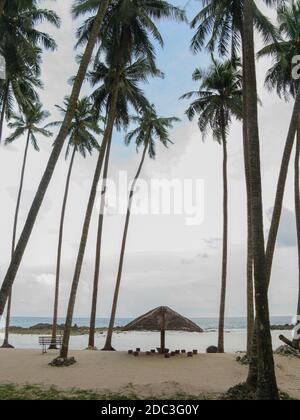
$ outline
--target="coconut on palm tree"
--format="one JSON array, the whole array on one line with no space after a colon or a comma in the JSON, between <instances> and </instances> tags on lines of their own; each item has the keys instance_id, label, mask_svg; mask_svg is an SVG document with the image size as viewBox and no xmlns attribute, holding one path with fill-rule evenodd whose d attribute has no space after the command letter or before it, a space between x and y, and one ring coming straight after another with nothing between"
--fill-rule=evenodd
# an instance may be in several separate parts
<instances>
[{"instance_id":1,"label":"coconut on palm tree","mask_svg":"<svg viewBox=\"0 0 300 420\"><path fill-rule=\"evenodd\" d=\"M37 217L52 177L70 127L76 108L77 103L85 77L100 31L110 0L103 0L100 4L93 24L87 44L81 59L77 74L74 80L68 108L62 125L55 141L54 146L30 209L21 235L12 259L7 271L0 290L0 317L2 316L4 309L6 303L21 262Z\"/></svg>"},{"instance_id":2,"label":"coconut on palm tree","mask_svg":"<svg viewBox=\"0 0 300 420\"><path fill-rule=\"evenodd\" d=\"M91 155L94 149L99 150L100 147L95 136L101 133L93 108L92 100L88 97L84 97L78 100L76 110L68 134L69 139L66 151L66 160L71 152L71 157L66 180L60 222L57 256L54 305L52 331L52 342L49 349L57 349L57 326L58 314L59 296L60 280L61 264L63 237L66 210L72 172L75 158L77 153L81 154L85 159L88 153ZM64 102L64 107L58 107L64 116L67 111L70 99L68 96ZM64 121L57 121L49 124L49 127L54 127L61 126Z\"/></svg>"},{"instance_id":3,"label":"coconut on palm tree","mask_svg":"<svg viewBox=\"0 0 300 420\"><path fill-rule=\"evenodd\" d=\"M118 129L126 128L128 126L130 119L128 112L129 107L133 109L137 112L141 110L146 109L149 104L138 84L150 70L147 60L141 58L125 67L120 76L120 84L115 122L115 124ZM89 335L88 349L95 349L95 333L97 309L98 294L101 263L101 253L103 230L105 204L106 186L106 181L108 173L111 145L111 138L107 146L104 165L103 176L103 180L98 221L96 252L94 277ZM93 71L88 75L92 86L100 85L94 91L92 95L95 110L98 115L108 107L112 90L113 70L103 63L96 61Z\"/></svg>"},{"instance_id":4,"label":"coconut on palm tree","mask_svg":"<svg viewBox=\"0 0 300 420\"><path fill-rule=\"evenodd\" d=\"M104 56L112 71L112 88L110 96L109 108L107 110L107 122L102 144L93 180L87 207L71 290L67 313L62 346L59 358L65 361L69 365L68 355L70 334L77 292L85 251L92 212L96 198L97 188L108 143L111 139L117 113L119 92L121 85L121 75L127 64L142 56L148 63L148 72L142 77L143 82L150 74L156 76L158 72L155 63L155 51L152 41L153 37L163 45L163 40L153 19L174 18L185 21L185 12L161 0L149 4L146 0L136 1L119 0L110 4L99 35L101 41L98 52L98 56ZM89 17L78 32L79 44L84 44L89 37L91 25L94 21L94 17ZM93 4L87 2L73 7L74 16L90 13L97 8L98 1ZM61 365L61 360L57 362ZM52 363L57 364L56 360Z\"/></svg>"},{"instance_id":5,"label":"coconut on palm tree","mask_svg":"<svg viewBox=\"0 0 300 420\"><path fill-rule=\"evenodd\" d=\"M185 94L182 98L189 99L193 97L197 98L192 103L187 111L188 118L191 120L197 117L199 128L205 137L209 128L212 132L213 138L222 145L223 149L223 245L221 294L219 320L218 353L224 353L224 335L227 281L228 232L228 154L227 145L228 135L232 118L242 119L242 76L239 63L229 60L222 63L213 59L213 65L206 71L198 69L194 72L193 79L201 83L198 91Z\"/></svg>"},{"instance_id":6,"label":"coconut on palm tree","mask_svg":"<svg viewBox=\"0 0 300 420\"><path fill-rule=\"evenodd\" d=\"M129 195L126 218L121 247L121 251L116 282L110 319L105 345L103 349L105 351L113 351L112 343L113 331L115 323L118 302L122 278L127 239L131 213L132 204L137 183L144 165L147 153L151 159L155 159L157 143L161 143L163 146L168 147L172 143L169 137L169 130L172 129L175 122L179 121L179 119L174 117L159 117L156 112L154 105L152 105L144 112L139 116L132 119L138 125L136 129L127 134L125 140L125 144L130 144L133 139L136 139L137 149L142 148L143 150L141 160L136 174L133 181Z\"/></svg>"},{"instance_id":7,"label":"coconut on palm tree","mask_svg":"<svg viewBox=\"0 0 300 420\"><path fill-rule=\"evenodd\" d=\"M11 129L15 131L6 139L5 143L9 144L26 135L27 139L26 139L22 166L19 186L14 217L11 253L13 257L17 236L17 231L20 207L23 189L29 146L31 143L35 151L39 151L38 141L37 136L49 137L53 134L44 127L39 126L48 118L50 114L42 109L42 105L38 103L32 105L24 114L18 115L13 113L9 127ZM10 292L7 307L6 325L4 342L1 348L13 348L9 343L9 331L11 311L12 295Z\"/></svg>"}]
</instances>

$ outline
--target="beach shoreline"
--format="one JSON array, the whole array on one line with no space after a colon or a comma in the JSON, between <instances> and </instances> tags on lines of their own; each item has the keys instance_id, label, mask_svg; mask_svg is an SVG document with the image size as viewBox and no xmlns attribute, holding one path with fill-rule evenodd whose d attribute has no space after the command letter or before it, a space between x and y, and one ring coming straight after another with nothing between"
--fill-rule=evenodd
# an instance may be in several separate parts
<instances>
[{"instance_id":1,"label":"beach shoreline","mask_svg":"<svg viewBox=\"0 0 300 420\"><path fill-rule=\"evenodd\" d=\"M28 384L46 386L54 386L60 389L78 388L88 390L96 390L102 393L116 393L122 395L136 394L143 399L159 397L163 399L179 394L198 395L202 394L211 395L222 394L233 386L246 380L247 368L236 362L236 354L230 354L214 355L200 354L188 359L185 355L180 355L170 359L166 359L159 355L148 356L143 354L136 358L124 352L74 351L69 352L77 361L76 365L66 368L57 368L51 367L47 364L58 355L57 351L52 351L44 355L36 349L26 350L8 350L0 349L0 360L1 384L10 383L21 385ZM288 393L292 398L300 399L300 364L298 359L276 356L275 360L279 386L282 391Z\"/></svg>"},{"instance_id":2,"label":"beach shoreline","mask_svg":"<svg viewBox=\"0 0 300 420\"><path fill-rule=\"evenodd\" d=\"M205 353L207 348L213 345L217 345L218 335L217 329L200 333L195 333L171 331L166 333L166 343L168 348L173 351L180 349L185 349L189 351L196 349L200 353ZM113 339L113 344L116 350L126 352L131 349L140 348L144 351L148 351L154 349L160 345L160 336L159 332L123 332L120 330L116 330ZM245 352L247 344L247 331L243 329L241 330L225 330L225 351L229 353ZM12 345L19 349L40 349L39 342L39 336L48 335L44 332L40 334L11 334L9 340ZM88 348L88 333L72 335L70 341L70 350L82 350ZM283 334L290 339L292 331L286 330L276 330L272 331L273 349L275 350L282 344L278 337ZM106 337L106 330L96 333L95 340L95 344L98 349L103 349Z\"/></svg>"}]
</instances>

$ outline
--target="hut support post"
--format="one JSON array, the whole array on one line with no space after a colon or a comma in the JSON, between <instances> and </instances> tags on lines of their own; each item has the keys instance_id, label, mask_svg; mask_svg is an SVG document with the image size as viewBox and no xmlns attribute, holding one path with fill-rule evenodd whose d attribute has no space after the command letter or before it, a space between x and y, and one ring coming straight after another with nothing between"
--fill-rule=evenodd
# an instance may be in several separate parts
<instances>
[{"instance_id":1,"label":"hut support post","mask_svg":"<svg viewBox=\"0 0 300 420\"><path fill-rule=\"evenodd\" d=\"M161 353L164 354L165 352L165 331L164 328L161 332L161 344L160 349L161 347Z\"/></svg>"}]
</instances>

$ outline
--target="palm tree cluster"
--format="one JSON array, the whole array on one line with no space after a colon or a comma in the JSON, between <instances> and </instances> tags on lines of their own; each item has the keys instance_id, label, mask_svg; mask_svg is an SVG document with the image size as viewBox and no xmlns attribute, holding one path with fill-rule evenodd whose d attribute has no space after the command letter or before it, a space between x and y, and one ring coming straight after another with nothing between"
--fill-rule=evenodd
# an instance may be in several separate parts
<instances>
[{"instance_id":1,"label":"palm tree cluster","mask_svg":"<svg viewBox=\"0 0 300 420\"><path fill-rule=\"evenodd\" d=\"M103 351L113 351L113 334L119 299L133 199L137 182L142 172L147 157L155 159L158 142L167 147L171 144L170 131L179 119L175 117L161 117L145 95L143 87L151 78L164 76L156 65L156 47L165 45L157 23L165 18L187 23L185 11L163 0L74 0L72 11L73 18L82 20L77 32L76 48L83 50L76 76L72 78L72 91L59 108L63 120L45 123L50 115L39 102L39 90L43 88L41 80L41 63L44 50L56 50L55 41L46 33L41 32L36 25L45 21L59 28L60 19L53 11L40 8L40 0L0 0L0 53L6 61L6 79L0 81L0 143L5 122L12 132L5 140L6 145L21 137L26 139L13 227L11 260L0 291L0 317L7 306L7 321L4 347L9 347L9 324L12 301L12 288L41 206L66 142L66 158L71 157L66 177L59 228L54 299L52 342L51 348L56 348L61 266L65 223L75 157L97 153L97 161L90 189L71 287L60 355L52 364L70 364L69 345L75 305L99 181L103 179L98 223L88 348L95 349L95 331L101 272L106 181L108 177L114 131L125 131L125 145L135 141L138 150L142 149L141 159L129 194L125 223L109 326ZM246 385L252 388L258 399L279 399L272 347L268 293L288 171L294 146L296 151L294 164L295 186L295 208L299 256L299 285L298 314L300 310L300 213L299 178L300 130L300 95L299 82L292 77L293 56L300 55L300 1L264 0L265 4L277 9L277 25L273 24L259 9L254 0L202 0L202 8L189 25L195 33L191 41L191 48L195 55L206 50L211 57L211 65L207 68L197 68L193 75L194 82L198 84L197 90L184 94L180 99L191 100L186 113L189 120L197 118L200 131L204 137L210 132L223 149L223 245L218 350L221 354L225 351L224 332L226 308L228 249L228 159L228 145L232 120L241 120L247 197L248 238L247 245L247 304L249 373ZM266 76L266 88L275 89L281 98L295 101L282 159L271 225L267 243L264 238L263 205L260 154L260 134L258 120L258 100L256 74L256 58L272 57L272 66ZM38 137L51 137L53 129L59 129L49 159L18 240L18 221L30 143L38 152ZM260 35L265 45L256 57L255 44L255 31ZM80 94L84 81L90 84L90 94L81 98Z\"/></svg>"}]
</instances>

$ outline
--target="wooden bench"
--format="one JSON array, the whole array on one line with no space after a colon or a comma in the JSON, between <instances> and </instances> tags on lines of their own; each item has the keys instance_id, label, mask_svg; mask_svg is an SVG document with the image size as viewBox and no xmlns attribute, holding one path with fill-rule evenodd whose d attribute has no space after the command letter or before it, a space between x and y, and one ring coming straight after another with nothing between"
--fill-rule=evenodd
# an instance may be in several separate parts
<instances>
[{"instance_id":1,"label":"wooden bench","mask_svg":"<svg viewBox=\"0 0 300 420\"><path fill-rule=\"evenodd\" d=\"M46 354L48 349L50 345L54 345L59 347L60 349L62 345L62 336L59 336L55 339L57 340L53 340L51 336L42 336L40 337L39 338L39 345L42 346L42 353L45 354Z\"/></svg>"}]
</instances>

